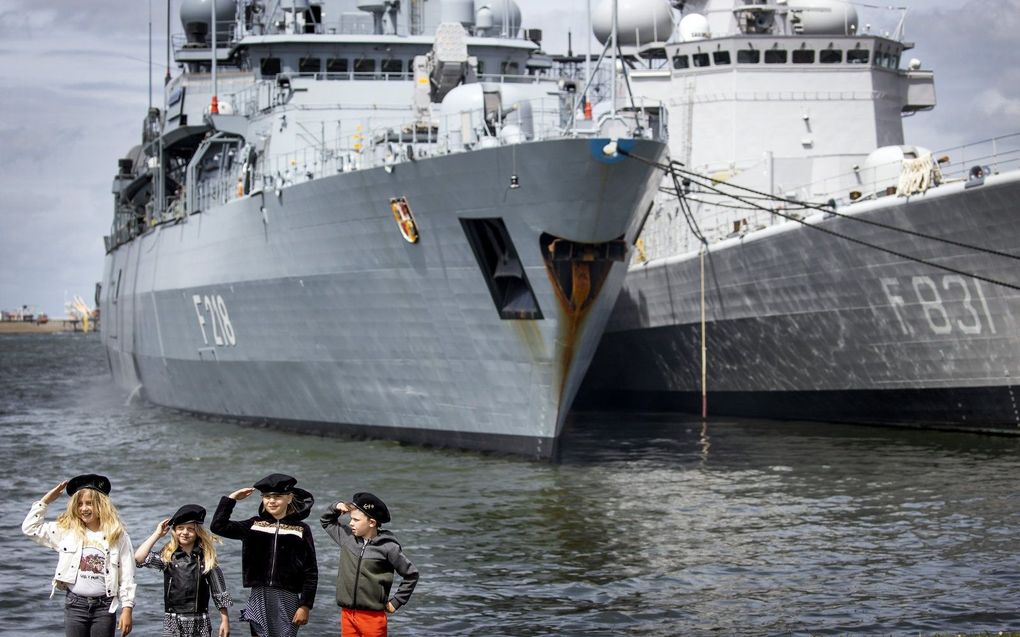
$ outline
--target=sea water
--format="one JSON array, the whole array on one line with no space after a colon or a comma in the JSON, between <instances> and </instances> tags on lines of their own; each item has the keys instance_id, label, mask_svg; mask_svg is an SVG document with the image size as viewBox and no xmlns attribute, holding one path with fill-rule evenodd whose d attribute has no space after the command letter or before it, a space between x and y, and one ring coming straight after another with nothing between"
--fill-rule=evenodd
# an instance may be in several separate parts
<instances>
[{"instance_id":1,"label":"sea water","mask_svg":"<svg viewBox=\"0 0 1020 637\"><path fill-rule=\"evenodd\" d=\"M24 537L18 527L34 501L62 480L87 471L110 476L113 496L136 546L183 503L199 503L212 513L220 497L275 471L291 474L317 498L312 517L320 570L318 594L305 635L338 634L335 594L336 548L316 523L326 504L361 490L373 491L387 502L394 520L388 525L422 575L410 603L391 618L391 635L707 635L942 634L1020 629L1020 510L1016 486L1020 477L1020 438L804 423L789 423L647 414L573 413L555 462L280 432L195 417L144 403L113 385L97 335L0 335L0 480L4 486L0 594L3 635L62 635L62 594L48 598L57 555ZM134 635L159 635L162 615L162 574L148 569L138 571ZM235 603L231 612L233 636L249 634L237 617L247 595L241 584L240 543L226 539L218 551ZM239 502L236 517L254 515L258 498ZM66 502L63 496L48 513L51 520Z\"/></svg>"}]
</instances>

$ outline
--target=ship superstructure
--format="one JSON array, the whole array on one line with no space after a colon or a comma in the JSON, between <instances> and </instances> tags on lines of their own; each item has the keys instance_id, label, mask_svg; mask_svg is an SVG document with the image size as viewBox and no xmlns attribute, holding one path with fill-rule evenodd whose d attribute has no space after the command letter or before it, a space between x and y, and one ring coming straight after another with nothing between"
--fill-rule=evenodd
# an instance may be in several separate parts
<instances>
[{"instance_id":1,"label":"ship superstructure","mask_svg":"<svg viewBox=\"0 0 1020 637\"><path fill-rule=\"evenodd\" d=\"M104 339L115 379L155 403L196 413L326 433L339 432L431 444L549 456L620 287L634 241L659 181L655 170L620 155L617 148L658 158L664 156L664 112L657 104L628 102L593 120L580 115L575 78L564 77L540 48L538 31L520 29L520 12L513 2L216 1L184 0L180 12L184 34L174 39L174 55L183 71L167 83L164 109L152 108L144 122L142 143L121 160L114 184L115 214L100 291Z\"/></svg>"},{"instance_id":2,"label":"ship superstructure","mask_svg":"<svg viewBox=\"0 0 1020 637\"><path fill-rule=\"evenodd\" d=\"M585 404L702 411L707 396L707 413L1020 431L1013 385L1020 368L1016 263L1020 240L1014 221L1020 189L1020 135L936 153L903 143L902 117L935 107L934 74L904 55L912 45L902 38L903 22L882 33L859 21L855 4L836 0L705 0L682 3L669 37L653 40L646 22L630 44L631 84L636 95L661 99L670 109L672 172L638 242L638 252L586 383Z\"/></svg>"}]
</instances>

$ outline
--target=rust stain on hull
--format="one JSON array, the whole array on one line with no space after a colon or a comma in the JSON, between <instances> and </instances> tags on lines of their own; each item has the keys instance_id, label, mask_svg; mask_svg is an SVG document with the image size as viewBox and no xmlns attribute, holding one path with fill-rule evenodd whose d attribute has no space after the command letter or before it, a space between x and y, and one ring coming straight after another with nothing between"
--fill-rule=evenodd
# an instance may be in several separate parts
<instances>
[{"instance_id":1,"label":"rust stain on hull","mask_svg":"<svg viewBox=\"0 0 1020 637\"><path fill-rule=\"evenodd\" d=\"M621 239L598 244L584 244L543 235L542 244L547 273L555 293L560 312L559 375L558 389L560 409L565 407L563 399L581 333L586 319L600 292L614 262L621 260L626 251Z\"/></svg>"}]
</instances>

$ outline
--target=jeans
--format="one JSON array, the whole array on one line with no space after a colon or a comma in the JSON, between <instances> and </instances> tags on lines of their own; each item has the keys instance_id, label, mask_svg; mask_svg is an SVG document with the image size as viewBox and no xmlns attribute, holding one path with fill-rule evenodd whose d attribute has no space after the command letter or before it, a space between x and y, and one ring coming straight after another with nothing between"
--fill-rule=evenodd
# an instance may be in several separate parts
<instances>
[{"instance_id":1,"label":"jeans","mask_svg":"<svg viewBox=\"0 0 1020 637\"><path fill-rule=\"evenodd\" d=\"M65 637L113 637L116 626L116 614L109 612L113 597L83 597L68 591L65 602Z\"/></svg>"}]
</instances>

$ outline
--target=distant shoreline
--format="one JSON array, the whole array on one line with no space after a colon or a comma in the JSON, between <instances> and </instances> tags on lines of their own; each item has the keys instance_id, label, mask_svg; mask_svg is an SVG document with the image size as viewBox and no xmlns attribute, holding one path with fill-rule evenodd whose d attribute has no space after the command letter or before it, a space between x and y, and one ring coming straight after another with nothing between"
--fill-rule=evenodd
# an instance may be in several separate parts
<instances>
[{"instance_id":1,"label":"distant shoreline","mask_svg":"<svg viewBox=\"0 0 1020 637\"><path fill-rule=\"evenodd\" d=\"M74 321L62 319L50 319L47 323L37 324L35 322L23 321L0 321L0 334L33 334L67 332L80 331L81 323ZM89 326L91 331L92 325Z\"/></svg>"}]
</instances>

